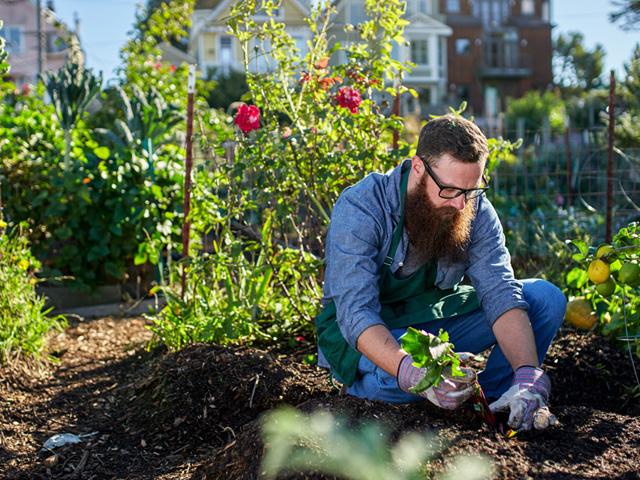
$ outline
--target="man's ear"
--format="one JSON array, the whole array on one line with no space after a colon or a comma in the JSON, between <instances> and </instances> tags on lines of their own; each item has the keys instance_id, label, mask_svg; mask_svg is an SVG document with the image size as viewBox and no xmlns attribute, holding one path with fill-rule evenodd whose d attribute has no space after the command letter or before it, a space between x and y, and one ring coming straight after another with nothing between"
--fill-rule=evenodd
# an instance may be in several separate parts
<instances>
[{"instance_id":1,"label":"man's ear","mask_svg":"<svg viewBox=\"0 0 640 480\"><path fill-rule=\"evenodd\" d=\"M413 173L419 174L423 173L422 170L424 169L424 165L421 159L416 155L414 155L411 159L412 165L411 169L415 172Z\"/></svg>"}]
</instances>

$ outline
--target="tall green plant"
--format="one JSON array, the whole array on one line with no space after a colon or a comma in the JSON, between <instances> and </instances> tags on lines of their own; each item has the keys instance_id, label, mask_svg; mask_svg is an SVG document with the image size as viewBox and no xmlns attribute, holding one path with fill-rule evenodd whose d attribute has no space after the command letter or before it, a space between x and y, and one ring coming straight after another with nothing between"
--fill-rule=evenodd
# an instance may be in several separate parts
<instances>
[{"instance_id":1,"label":"tall green plant","mask_svg":"<svg viewBox=\"0 0 640 480\"><path fill-rule=\"evenodd\" d=\"M102 73L95 75L91 71L78 63L67 62L63 67L56 72L46 72L43 76L43 81L51 101L54 106L56 115L64 132L65 142L64 164L66 169L70 169L71 139L71 132L90 103L100 91L102 83Z\"/></svg>"},{"instance_id":2,"label":"tall green plant","mask_svg":"<svg viewBox=\"0 0 640 480\"><path fill-rule=\"evenodd\" d=\"M40 359L46 352L46 342L48 334L53 330L61 330L66 324L63 316L48 316L49 310L45 310L45 299L36 293L35 288L37 281L34 272L40 268L40 264L30 253L28 241L23 231L25 224L7 232L7 225L0 216L0 282L3 286L0 290L0 365L22 357Z\"/></svg>"}]
</instances>

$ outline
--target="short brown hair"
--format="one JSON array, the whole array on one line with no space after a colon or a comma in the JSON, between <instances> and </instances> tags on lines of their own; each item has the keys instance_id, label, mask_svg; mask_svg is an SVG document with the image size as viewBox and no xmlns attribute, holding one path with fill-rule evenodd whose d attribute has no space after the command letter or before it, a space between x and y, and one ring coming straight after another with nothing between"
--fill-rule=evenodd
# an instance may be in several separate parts
<instances>
[{"instance_id":1,"label":"short brown hair","mask_svg":"<svg viewBox=\"0 0 640 480\"><path fill-rule=\"evenodd\" d=\"M473 122L457 115L448 114L429 121L421 130L417 147L416 155L432 165L433 159L446 153L463 162L470 163L476 163L486 160L489 152L486 137Z\"/></svg>"}]
</instances>

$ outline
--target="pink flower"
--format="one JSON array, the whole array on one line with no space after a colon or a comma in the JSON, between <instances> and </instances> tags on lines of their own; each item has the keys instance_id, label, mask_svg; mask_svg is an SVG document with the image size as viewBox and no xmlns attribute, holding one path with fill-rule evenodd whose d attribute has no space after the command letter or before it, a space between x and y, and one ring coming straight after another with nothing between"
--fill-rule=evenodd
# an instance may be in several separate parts
<instances>
[{"instance_id":1,"label":"pink flower","mask_svg":"<svg viewBox=\"0 0 640 480\"><path fill-rule=\"evenodd\" d=\"M353 113L357 113L360 104L362 100L361 96L358 90L348 86L344 86L339 89L336 99L338 103L341 107L349 109Z\"/></svg>"},{"instance_id":2,"label":"pink flower","mask_svg":"<svg viewBox=\"0 0 640 480\"><path fill-rule=\"evenodd\" d=\"M298 342L303 342L305 341L305 337L300 335L299 335L295 337L295 340Z\"/></svg>"},{"instance_id":3,"label":"pink flower","mask_svg":"<svg viewBox=\"0 0 640 480\"><path fill-rule=\"evenodd\" d=\"M21 87L21 91L22 95L27 96L29 95L31 91L31 87L28 83L24 83Z\"/></svg>"},{"instance_id":4,"label":"pink flower","mask_svg":"<svg viewBox=\"0 0 640 480\"><path fill-rule=\"evenodd\" d=\"M258 129L260 126L259 122L260 118L260 111L258 107L254 105L247 105L243 103L239 107L234 120L236 125L245 133Z\"/></svg>"},{"instance_id":5,"label":"pink flower","mask_svg":"<svg viewBox=\"0 0 640 480\"><path fill-rule=\"evenodd\" d=\"M160 62L156 62L154 66L154 67L156 70L160 70L162 67L162 63Z\"/></svg>"},{"instance_id":6,"label":"pink flower","mask_svg":"<svg viewBox=\"0 0 640 480\"><path fill-rule=\"evenodd\" d=\"M292 134L292 130L291 128L287 126L288 127L284 127L282 135L283 138L289 138Z\"/></svg>"}]
</instances>

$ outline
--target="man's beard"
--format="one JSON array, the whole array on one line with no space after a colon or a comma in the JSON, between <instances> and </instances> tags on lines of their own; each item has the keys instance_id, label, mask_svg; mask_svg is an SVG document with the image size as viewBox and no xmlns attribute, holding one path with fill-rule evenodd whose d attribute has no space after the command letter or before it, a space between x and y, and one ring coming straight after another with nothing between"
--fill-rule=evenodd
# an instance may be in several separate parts
<instances>
[{"instance_id":1,"label":"man's beard","mask_svg":"<svg viewBox=\"0 0 640 480\"><path fill-rule=\"evenodd\" d=\"M467 249L470 238L472 220L475 216L475 201L468 201L463 210L459 211L453 207L437 207L428 197L425 174L420 180L415 191L407 194L405 205L405 218L404 223L410 241L424 260L437 259L446 259L452 262L458 262L467 260Z\"/></svg>"}]
</instances>

